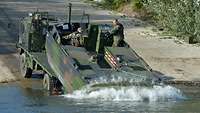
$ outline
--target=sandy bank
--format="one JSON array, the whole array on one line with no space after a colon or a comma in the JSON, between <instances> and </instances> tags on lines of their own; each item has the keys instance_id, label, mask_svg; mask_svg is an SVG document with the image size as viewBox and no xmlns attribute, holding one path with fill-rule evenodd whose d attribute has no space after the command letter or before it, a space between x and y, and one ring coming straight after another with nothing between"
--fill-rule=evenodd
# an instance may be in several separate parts
<instances>
[{"instance_id":1,"label":"sandy bank","mask_svg":"<svg viewBox=\"0 0 200 113\"><path fill-rule=\"evenodd\" d=\"M195 45L190 45L182 41L177 40L175 37L167 36L162 36L157 32L155 32L151 31L152 27L134 27L136 28L127 29L126 32L126 36L127 36L126 40L130 43L131 47L135 49L138 54L145 59L145 60L153 69L154 70L158 71L166 76L167 76L172 79L170 80L177 81L200 81L200 70L199 72L200 66L200 47L199 47Z\"/></svg>"},{"instance_id":2,"label":"sandy bank","mask_svg":"<svg viewBox=\"0 0 200 113\"><path fill-rule=\"evenodd\" d=\"M19 80L19 71L18 66L19 68L16 56L16 54L9 54L7 55L0 55L0 83L5 83Z\"/></svg>"}]
</instances>

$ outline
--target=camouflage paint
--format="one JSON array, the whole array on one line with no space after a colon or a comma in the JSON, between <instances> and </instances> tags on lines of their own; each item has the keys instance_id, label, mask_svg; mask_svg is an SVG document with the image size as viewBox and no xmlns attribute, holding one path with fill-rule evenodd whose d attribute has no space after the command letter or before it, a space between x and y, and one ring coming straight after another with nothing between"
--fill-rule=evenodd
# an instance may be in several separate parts
<instances>
[{"instance_id":1,"label":"camouflage paint","mask_svg":"<svg viewBox=\"0 0 200 113\"><path fill-rule=\"evenodd\" d=\"M56 42L53 38L51 34L48 33L47 37L46 38L46 52L48 59L48 61L52 69L55 73L57 75L52 75L57 77L63 85L66 93L70 93L74 90L75 90L79 89L85 85L84 81L80 78L81 76L77 69L76 71L75 65L76 65L72 58L65 52L60 45L56 43Z\"/></svg>"}]
</instances>

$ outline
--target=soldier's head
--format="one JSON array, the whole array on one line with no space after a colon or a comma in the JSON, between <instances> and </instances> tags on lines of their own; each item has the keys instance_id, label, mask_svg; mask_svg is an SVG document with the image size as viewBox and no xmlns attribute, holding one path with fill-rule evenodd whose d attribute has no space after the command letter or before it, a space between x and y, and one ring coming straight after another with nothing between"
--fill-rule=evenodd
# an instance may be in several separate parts
<instances>
[{"instance_id":1,"label":"soldier's head","mask_svg":"<svg viewBox=\"0 0 200 113\"><path fill-rule=\"evenodd\" d=\"M80 27L76 30L80 33L84 32L83 31L81 27Z\"/></svg>"},{"instance_id":2,"label":"soldier's head","mask_svg":"<svg viewBox=\"0 0 200 113\"><path fill-rule=\"evenodd\" d=\"M118 19L114 19L112 23L113 23L114 26L118 25L119 23Z\"/></svg>"}]
</instances>

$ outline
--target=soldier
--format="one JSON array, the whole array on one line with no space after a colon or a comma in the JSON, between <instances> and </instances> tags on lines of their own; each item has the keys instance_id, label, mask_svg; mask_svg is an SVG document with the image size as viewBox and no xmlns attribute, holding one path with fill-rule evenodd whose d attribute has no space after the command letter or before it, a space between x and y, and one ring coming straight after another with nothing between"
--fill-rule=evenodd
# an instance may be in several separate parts
<instances>
[{"instance_id":1,"label":"soldier","mask_svg":"<svg viewBox=\"0 0 200 113\"><path fill-rule=\"evenodd\" d=\"M113 19L113 28L110 33L112 35L113 35L114 42L113 43L113 47L119 47L121 43L122 45L124 38L124 28L122 24L120 23L119 22L116 18L114 21Z\"/></svg>"},{"instance_id":2,"label":"soldier","mask_svg":"<svg viewBox=\"0 0 200 113\"><path fill-rule=\"evenodd\" d=\"M74 32L69 35L64 37L66 39L71 39L71 45L78 47L83 46L83 44L82 37L83 39L82 35L82 31L83 33L82 28L78 28L76 32Z\"/></svg>"}]
</instances>

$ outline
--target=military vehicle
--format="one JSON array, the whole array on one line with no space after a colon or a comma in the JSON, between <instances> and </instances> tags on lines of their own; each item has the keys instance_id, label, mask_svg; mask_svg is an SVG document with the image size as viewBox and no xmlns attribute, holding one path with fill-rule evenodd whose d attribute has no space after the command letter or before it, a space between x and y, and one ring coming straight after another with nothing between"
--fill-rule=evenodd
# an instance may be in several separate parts
<instances>
[{"instance_id":1,"label":"military vehicle","mask_svg":"<svg viewBox=\"0 0 200 113\"><path fill-rule=\"evenodd\" d=\"M68 22L62 21L58 21L55 17L51 16L46 12L41 12L37 11L37 12L32 13L27 17L22 20L20 25L19 40L17 46L19 50L20 62L20 67L22 75L26 78L31 78L33 71L41 72L43 75L43 87L51 93L55 92L59 92L59 94L67 93L71 93L75 90L81 89L85 86L98 87L123 86L135 85L139 85L152 86L155 82L155 78L150 68L144 60L136 54L133 49L130 48L126 42L123 42L120 47L112 47L113 37L109 35L109 31L112 29L112 25L102 24L93 24L89 22L89 15L84 14L82 18L86 17L88 21L84 22L83 21L77 22L71 22L71 16ZM83 46L79 47L72 46L69 42L71 41L64 38L64 37L77 30L80 26L83 30L83 38L82 40Z\"/></svg>"}]
</instances>

